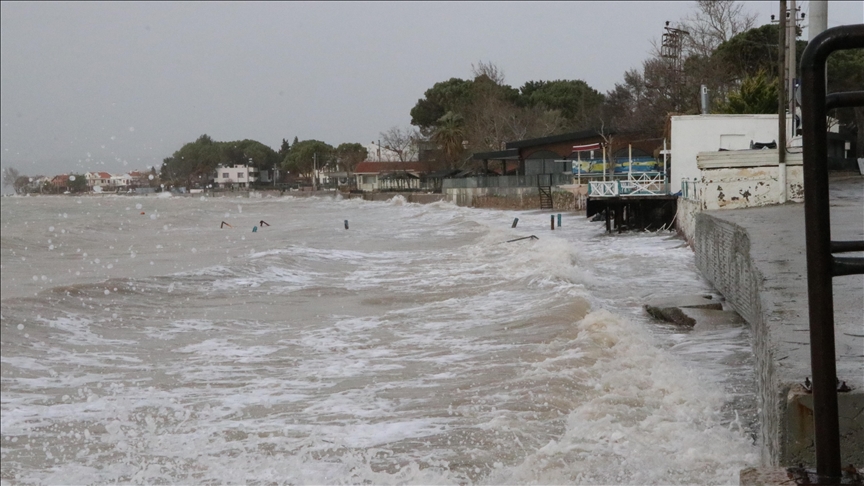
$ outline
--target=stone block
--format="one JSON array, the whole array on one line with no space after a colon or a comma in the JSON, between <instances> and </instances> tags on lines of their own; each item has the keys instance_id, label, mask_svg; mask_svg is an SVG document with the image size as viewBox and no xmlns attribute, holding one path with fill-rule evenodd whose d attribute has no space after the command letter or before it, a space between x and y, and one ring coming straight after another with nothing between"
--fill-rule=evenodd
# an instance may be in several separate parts
<instances>
[{"instance_id":1,"label":"stone block","mask_svg":"<svg viewBox=\"0 0 864 486\"><path fill-rule=\"evenodd\" d=\"M679 325L692 327L696 324L697 320L686 314L683 309L723 310L721 302L712 299L711 296L693 295L683 295L656 299L644 305L645 310L654 318Z\"/></svg>"}]
</instances>

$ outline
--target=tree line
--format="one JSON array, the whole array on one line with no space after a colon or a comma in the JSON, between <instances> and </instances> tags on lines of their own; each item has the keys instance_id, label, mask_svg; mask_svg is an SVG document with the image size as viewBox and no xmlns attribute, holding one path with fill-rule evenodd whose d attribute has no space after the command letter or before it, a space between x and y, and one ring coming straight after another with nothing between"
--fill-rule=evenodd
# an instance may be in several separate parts
<instances>
[{"instance_id":1,"label":"tree line","mask_svg":"<svg viewBox=\"0 0 864 486\"><path fill-rule=\"evenodd\" d=\"M299 177L308 177L312 173L314 163L320 169L328 168L332 171L339 169L352 172L356 165L367 157L367 149L358 143L343 143L336 147L319 140L307 140L299 141L296 136L291 144L284 138L278 152L260 142L249 139L225 142L215 141L209 136L204 134L194 141L184 145L171 156L164 159L161 167L160 176L163 182L174 185L185 185L190 187L205 182L219 166L248 165L263 171L277 170L286 175L294 174Z\"/></svg>"},{"instance_id":2,"label":"tree line","mask_svg":"<svg viewBox=\"0 0 864 486\"><path fill-rule=\"evenodd\" d=\"M699 0L692 14L674 24L680 35L680 52L673 58L654 40L652 54L637 68L629 69L612 89L603 94L580 79L531 80L516 88L506 84L503 70L489 61L472 65L472 79L452 78L432 84L410 110L411 128L394 127L380 134L383 146L398 154L399 160L416 160L418 147L425 144L433 156L430 168L468 168L471 153L503 150L506 142L584 130L640 131L648 138L668 137L669 116L700 113L700 86L705 85L709 89L711 113L778 113L778 24L756 25L756 17L744 10L745 4L731 0ZM344 143L335 147L319 140L284 140L277 152L255 140L216 142L204 134L163 161L162 180L188 184L212 172L219 164L250 164L262 170L279 169L283 174L310 175L316 160L319 168L350 172L369 155L360 143ZM850 50L834 53L828 60L829 92L859 89L864 83L864 51ZM864 109L848 109L837 110L843 131L858 132L858 157L863 150ZM799 60L807 42L795 42Z\"/></svg>"},{"instance_id":3,"label":"tree line","mask_svg":"<svg viewBox=\"0 0 864 486\"><path fill-rule=\"evenodd\" d=\"M44 194L57 194L64 190L74 193L86 192L88 189L86 178L84 174L77 173L69 174L64 186L62 188L52 183L51 179L41 175L29 176L21 174L18 169L11 167L6 167L2 173L2 182L4 187L12 187L16 194L24 194L30 192Z\"/></svg>"},{"instance_id":4,"label":"tree line","mask_svg":"<svg viewBox=\"0 0 864 486\"><path fill-rule=\"evenodd\" d=\"M502 150L505 142L583 130L613 127L620 131L640 131L650 138L668 137L669 116L701 113L700 87L705 84L710 94L710 113L745 114L776 114L778 109L778 25L772 23L756 27L756 17L743 11L744 4L729 0L699 0L693 13L676 24L681 50L673 57L655 40L652 54L640 67L625 71L622 80L606 93L601 93L581 80L529 81L517 89L505 84L503 71L490 62L472 66L473 80L455 78L435 83L411 109L411 124L417 127L421 135L437 143L451 166L467 166L471 153ZM828 92L855 90L864 85L864 50L847 50L832 54L828 60ZM864 150L864 108L847 108L836 112L842 129L858 135L858 157ZM798 62L808 42L797 40L796 46Z\"/></svg>"}]
</instances>

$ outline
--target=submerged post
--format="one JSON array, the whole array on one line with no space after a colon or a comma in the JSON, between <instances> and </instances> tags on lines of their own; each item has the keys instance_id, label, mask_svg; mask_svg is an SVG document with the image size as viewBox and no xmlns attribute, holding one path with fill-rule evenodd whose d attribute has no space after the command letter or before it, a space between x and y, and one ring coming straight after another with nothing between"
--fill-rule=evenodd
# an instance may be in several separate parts
<instances>
[{"instance_id":1,"label":"submerged post","mask_svg":"<svg viewBox=\"0 0 864 486\"><path fill-rule=\"evenodd\" d=\"M560 229L561 226L562 216L559 212L557 215L557 224Z\"/></svg>"},{"instance_id":2,"label":"submerged post","mask_svg":"<svg viewBox=\"0 0 864 486\"><path fill-rule=\"evenodd\" d=\"M550 222L551 230L554 230L555 228L555 219L554 215L550 215Z\"/></svg>"},{"instance_id":3,"label":"submerged post","mask_svg":"<svg viewBox=\"0 0 864 486\"><path fill-rule=\"evenodd\" d=\"M345 220L344 221L344 227L347 231L349 228L349 224L347 219Z\"/></svg>"},{"instance_id":4,"label":"submerged post","mask_svg":"<svg viewBox=\"0 0 864 486\"><path fill-rule=\"evenodd\" d=\"M519 218L514 218L511 228L516 228L517 224L519 220Z\"/></svg>"}]
</instances>

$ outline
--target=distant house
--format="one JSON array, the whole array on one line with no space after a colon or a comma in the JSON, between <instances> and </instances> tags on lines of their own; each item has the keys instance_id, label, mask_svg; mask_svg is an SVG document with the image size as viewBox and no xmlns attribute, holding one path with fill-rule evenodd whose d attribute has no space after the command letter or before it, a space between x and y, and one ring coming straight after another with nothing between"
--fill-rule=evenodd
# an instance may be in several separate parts
<instances>
[{"instance_id":1,"label":"distant house","mask_svg":"<svg viewBox=\"0 0 864 486\"><path fill-rule=\"evenodd\" d=\"M130 184L131 188L145 187L149 187L149 175L151 174L135 170L137 171L132 171L128 174L130 178Z\"/></svg>"},{"instance_id":2,"label":"distant house","mask_svg":"<svg viewBox=\"0 0 864 486\"><path fill-rule=\"evenodd\" d=\"M26 187L27 192L42 192L42 191L46 184L51 184L51 179L47 177L43 176L38 176L31 178Z\"/></svg>"},{"instance_id":3,"label":"distant house","mask_svg":"<svg viewBox=\"0 0 864 486\"><path fill-rule=\"evenodd\" d=\"M69 175L67 174L55 175L51 180L51 183L55 188L58 192L66 192L69 188Z\"/></svg>"},{"instance_id":4,"label":"distant house","mask_svg":"<svg viewBox=\"0 0 864 486\"><path fill-rule=\"evenodd\" d=\"M128 174L122 174L120 175L113 175L110 177L109 184L112 189L121 190L127 190L131 188L132 182L132 177Z\"/></svg>"},{"instance_id":5,"label":"distant house","mask_svg":"<svg viewBox=\"0 0 864 486\"><path fill-rule=\"evenodd\" d=\"M426 165L419 162L379 162L365 161L358 164L353 172L356 179L357 188L364 191L375 191L385 189L419 189L422 175L426 172Z\"/></svg>"},{"instance_id":6,"label":"distant house","mask_svg":"<svg viewBox=\"0 0 864 486\"><path fill-rule=\"evenodd\" d=\"M258 180L260 173L258 168L242 165L228 167L217 167L214 179L214 184L220 187L248 187L248 185Z\"/></svg>"},{"instance_id":7,"label":"distant house","mask_svg":"<svg viewBox=\"0 0 864 486\"><path fill-rule=\"evenodd\" d=\"M84 175L87 181L87 185L90 190L97 192L110 189L112 175L106 172L88 172Z\"/></svg>"}]
</instances>

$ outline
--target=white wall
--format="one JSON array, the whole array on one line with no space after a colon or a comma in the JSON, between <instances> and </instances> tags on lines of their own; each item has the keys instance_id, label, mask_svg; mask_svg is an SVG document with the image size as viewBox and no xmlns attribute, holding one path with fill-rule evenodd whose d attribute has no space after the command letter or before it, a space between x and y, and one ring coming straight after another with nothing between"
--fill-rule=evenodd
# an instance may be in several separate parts
<instances>
[{"instance_id":1,"label":"white wall","mask_svg":"<svg viewBox=\"0 0 864 486\"><path fill-rule=\"evenodd\" d=\"M673 116L671 120L671 153L670 169L671 173L670 190L673 194L681 190L681 178L700 178L696 157L699 152L712 152L720 149L737 150L749 149L751 140L755 142L765 142L778 141L778 121L776 115L687 115L683 116ZM791 124L791 116L787 116L787 134Z\"/></svg>"}]
</instances>

